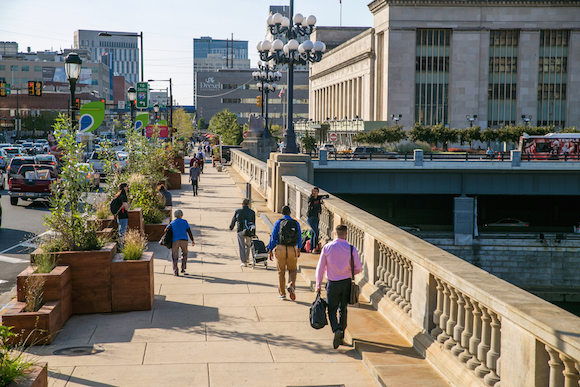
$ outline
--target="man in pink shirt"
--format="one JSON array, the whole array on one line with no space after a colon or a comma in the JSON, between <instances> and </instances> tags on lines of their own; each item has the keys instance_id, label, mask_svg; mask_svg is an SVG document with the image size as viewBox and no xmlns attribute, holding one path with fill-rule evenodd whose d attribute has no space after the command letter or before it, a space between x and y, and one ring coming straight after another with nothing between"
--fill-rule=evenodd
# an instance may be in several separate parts
<instances>
[{"instance_id":1,"label":"man in pink shirt","mask_svg":"<svg viewBox=\"0 0 580 387\"><path fill-rule=\"evenodd\" d=\"M326 244L322 249L316 270L316 293L320 292L321 288L321 284L325 273L328 280L326 286L327 295L328 313L331 327L334 334L333 344L334 350L343 343L344 334L347 324L347 307L350 296L351 272L351 253L353 258L355 275L362 271L362 265L357 250L346 241L347 229L346 225L338 225L335 229L335 239L331 242ZM337 319L337 310L339 313L339 319Z\"/></svg>"}]
</instances>

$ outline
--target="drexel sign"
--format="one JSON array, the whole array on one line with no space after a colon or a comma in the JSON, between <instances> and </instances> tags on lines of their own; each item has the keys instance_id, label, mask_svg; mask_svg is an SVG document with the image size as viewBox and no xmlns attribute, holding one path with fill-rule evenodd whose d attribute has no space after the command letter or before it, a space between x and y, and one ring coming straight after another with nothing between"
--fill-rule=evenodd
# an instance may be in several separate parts
<instances>
[{"instance_id":1,"label":"drexel sign","mask_svg":"<svg viewBox=\"0 0 580 387\"><path fill-rule=\"evenodd\" d=\"M221 83L214 80L214 77L209 77L204 80L205 81L200 82L200 89L205 90L220 90L221 88Z\"/></svg>"}]
</instances>

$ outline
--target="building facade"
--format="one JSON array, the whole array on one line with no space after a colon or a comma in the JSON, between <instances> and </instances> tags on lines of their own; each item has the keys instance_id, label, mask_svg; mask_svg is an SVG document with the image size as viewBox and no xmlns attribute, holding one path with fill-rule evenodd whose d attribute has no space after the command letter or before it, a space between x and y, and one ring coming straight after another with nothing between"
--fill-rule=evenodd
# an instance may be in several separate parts
<instances>
[{"instance_id":1,"label":"building facade","mask_svg":"<svg viewBox=\"0 0 580 387\"><path fill-rule=\"evenodd\" d=\"M262 115L262 108L257 105L257 97L261 95L251 73L257 69L239 70L222 70L207 72L199 72L196 94L198 95L197 114L198 120L203 117L208 124L214 114L226 109L236 114L240 124L247 124L250 114ZM287 91L287 72L282 70L282 78L277 85L277 90L268 94L268 120L270 124L284 126L284 121L286 117L286 93L281 92L282 88ZM308 71L294 71L294 120L308 118Z\"/></svg>"},{"instance_id":2,"label":"building facade","mask_svg":"<svg viewBox=\"0 0 580 387\"><path fill-rule=\"evenodd\" d=\"M580 60L580 1L489 1L471 0L459 3L455 1L399 0L376 0L368 5L374 16L374 26L325 54L323 60L310 68L310 118L319 122L331 117L353 118L357 116L367 121L385 121L395 119L409 130L417 121L427 125L440 124L460 128L469 126L471 120L483 128L528 122L533 125L576 126L580 125L580 111L574 108L580 101L580 67L572 65Z\"/></svg>"}]
</instances>

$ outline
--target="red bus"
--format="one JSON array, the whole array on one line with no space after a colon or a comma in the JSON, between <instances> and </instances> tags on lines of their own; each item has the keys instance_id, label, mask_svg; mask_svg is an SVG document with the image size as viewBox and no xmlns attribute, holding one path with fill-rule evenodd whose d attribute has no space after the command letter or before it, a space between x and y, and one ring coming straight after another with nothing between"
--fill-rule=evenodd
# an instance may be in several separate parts
<instances>
[{"instance_id":1,"label":"red bus","mask_svg":"<svg viewBox=\"0 0 580 387\"><path fill-rule=\"evenodd\" d=\"M531 136L525 134L520 138L519 147L523 159L527 158L534 159L565 159L569 157L576 159L580 158L580 133L550 133L543 136Z\"/></svg>"}]
</instances>

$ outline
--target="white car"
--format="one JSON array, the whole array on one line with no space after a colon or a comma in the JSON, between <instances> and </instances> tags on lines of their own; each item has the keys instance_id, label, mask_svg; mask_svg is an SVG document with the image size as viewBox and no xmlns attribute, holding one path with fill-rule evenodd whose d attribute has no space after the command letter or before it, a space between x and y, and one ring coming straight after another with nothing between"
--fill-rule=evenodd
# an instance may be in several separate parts
<instances>
[{"instance_id":1,"label":"white car","mask_svg":"<svg viewBox=\"0 0 580 387\"><path fill-rule=\"evenodd\" d=\"M320 150L325 150L330 154L335 152L335 148L334 144L328 143L326 143L321 146Z\"/></svg>"}]
</instances>

